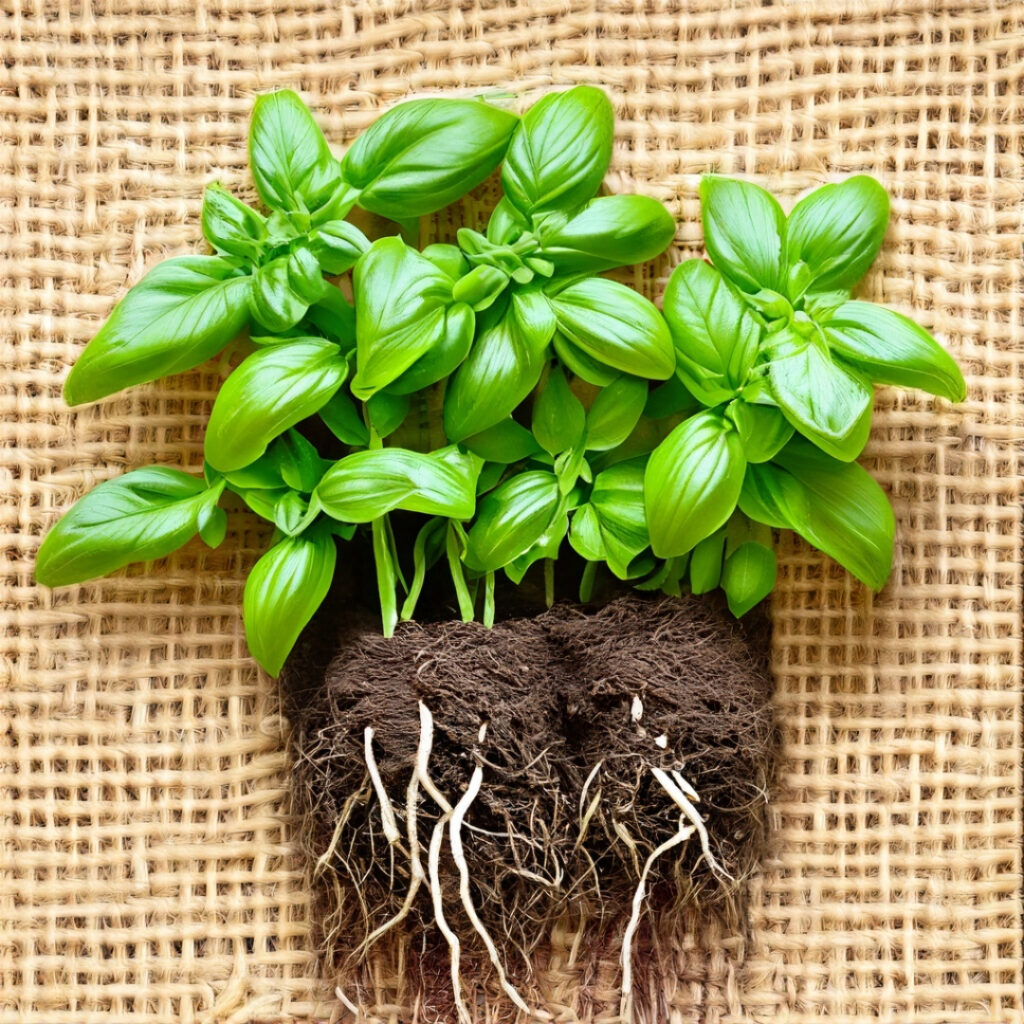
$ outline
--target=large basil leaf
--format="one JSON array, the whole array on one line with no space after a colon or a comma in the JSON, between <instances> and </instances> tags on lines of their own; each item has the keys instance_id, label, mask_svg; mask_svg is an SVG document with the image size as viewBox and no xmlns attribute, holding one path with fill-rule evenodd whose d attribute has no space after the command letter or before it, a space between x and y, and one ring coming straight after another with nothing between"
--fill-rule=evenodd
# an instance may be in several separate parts
<instances>
[{"instance_id":1,"label":"large basil leaf","mask_svg":"<svg viewBox=\"0 0 1024 1024\"><path fill-rule=\"evenodd\" d=\"M518 119L515 115L475 99L421 99L403 103L382 114L351 146L341 162L346 180L361 189L359 206L398 221L431 213L453 202L487 178L501 160Z\"/></svg>"},{"instance_id":2,"label":"large basil leaf","mask_svg":"<svg viewBox=\"0 0 1024 1024\"><path fill-rule=\"evenodd\" d=\"M582 404L570 389L561 369L556 367L550 374L543 390L533 403L532 432L539 444L552 456L576 447L583 439L586 423L586 413Z\"/></svg>"},{"instance_id":3,"label":"large basil leaf","mask_svg":"<svg viewBox=\"0 0 1024 1024\"><path fill-rule=\"evenodd\" d=\"M338 186L341 179L339 167L311 113L295 92L282 90L260 96L256 99L250 124L249 147L251 169L258 193L267 206L280 211L313 211L326 202Z\"/></svg>"},{"instance_id":4,"label":"large basil leaf","mask_svg":"<svg viewBox=\"0 0 1024 1024\"><path fill-rule=\"evenodd\" d=\"M610 162L613 138L613 112L607 96L599 89L589 86L577 86L567 91L549 94L532 106L523 116L513 135L502 167L501 180L505 196L522 214L536 219L555 210L572 211L593 197L600 185Z\"/></svg>"},{"instance_id":5,"label":"large basil leaf","mask_svg":"<svg viewBox=\"0 0 1024 1024\"><path fill-rule=\"evenodd\" d=\"M396 448L381 448L355 452L344 457L325 473L314 491L315 502L331 517L348 523L366 523L396 509L463 520L471 518L475 508L475 487L480 465L479 459L447 449L427 454Z\"/></svg>"},{"instance_id":6,"label":"large basil leaf","mask_svg":"<svg viewBox=\"0 0 1024 1024\"><path fill-rule=\"evenodd\" d=\"M842 461L851 461L861 453L868 439L873 398L873 392L869 382L862 374L833 360L825 346L816 338L804 339L792 331L776 337L776 351L781 353L770 362L771 388L782 411L795 428L829 454Z\"/></svg>"},{"instance_id":7,"label":"large basil leaf","mask_svg":"<svg viewBox=\"0 0 1024 1024\"><path fill-rule=\"evenodd\" d=\"M557 478L549 471L529 471L511 477L481 499L476 519L468 533L465 562L471 569L482 572L500 569L529 551L543 536L559 511L561 499Z\"/></svg>"},{"instance_id":8,"label":"large basil leaf","mask_svg":"<svg viewBox=\"0 0 1024 1024\"><path fill-rule=\"evenodd\" d=\"M354 272L356 305L357 372L352 384L353 394L364 400L397 380L431 349L440 343L447 352L451 338L463 337L472 314L467 307L452 303L452 279L395 235L376 241L357 263ZM450 328L447 323L450 313L458 321Z\"/></svg>"},{"instance_id":9,"label":"large basil leaf","mask_svg":"<svg viewBox=\"0 0 1024 1024\"><path fill-rule=\"evenodd\" d=\"M157 265L121 299L102 328L82 352L66 380L64 391L67 403L74 405L97 400L120 389L190 369L217 354L245 325L249 317L250 278L219 257L187 256L169 259Z\"/></svg>"},{"instance_id":10,"label":"large basil leaf","mask_svg":"<svg viewBox=\"0 0 1024 1024\"><path fill-rule=\"evenodd\" d=\"M677 354L676 372L692 394L708 406L714 406L735 396L743 386L758 354L761 329L748 307L719 271L702 260L694 259L681 263L673 272L666 288L663 309Z\"/></svg>"},{"instance_id":11,"label":"large basil leaf","mask_svg":"<svg viewBox=\"0 0 1024 1024\"><path fill-rule=\"evenodd\" d=\"M618 447L632 434L644 410L648 395L648 383L643 380L625 375L618 378L599 392L588 410L586 420L586 449L592 451L605 451Z\"/></svg>"},{"instance_id":12,"label":"large basil leaf","mask_svg":"<svg viewBox=\"0 0 1024 1024\"><path fill-rule=\"evenodd\" d=\"M754 541L747 541L726 557L721 573L721 585L726 594L729 608L733 615L740 618L767 597L775 585L777 570L776 556L772 549Z\"/></svg>"},{"instance_id":13,"label":"large basil leaf","mask_svg":"<svg viewBox=\"0 0 1024 1024\"><path fill-rule=\"evenodd\" d=\"M581 280L562 288L550 297L559 331L575 346L592 359L619 372L653 380L664 380L671 376L675 367L675 355L667 326L655 306L634 290L616 281L595 277Z\"/></svg>"},{"instance_id":14,"label":"large basil leaf","mask_svg":"<svg viewBox=\"0 0 1024 1024\"><path fill-rule=\"evenodd\" d=\"M756 293L762 290L782 291L785 279L783 244L786 218L777 201L767 192L754 184L709 174L701 179L700 190L705 246L716 267L745 292Z\"/></svg>"},{"instance_id":15,"label":"large basil leaf","mask_svg":"<svg viewBox=\"0 0 1024 1024\"><path fill-rule=\"evenodd\" d=\"M224 472L240 469L259 458L273 439L286 430L319 410L338 390L347 375L347 360L336 345L328 341L310 338L262 349L247 357L224 382L212 409L205 438L205 455L207 463Z\"/></svg>"},{"instance_id":16,"label":"large basil leaf","mask_svg":"<svg viewBox=\"0 0 1024 1024\"><path fill-rule=\"evenodd\" d=\"M570 543L581 556L592 561L605 560L614 574L622 580L630 578L630 564L650 543L647 526L644 493L644 467L642 462L632 461L617 464L604 470L596 476L589 501L573 514Z\"/></svg>"},{"instance_id":17,"label":"large basil leaf","mask_svg":"<svg viewBox=\"0 0 1024 1024\"><path fill-rule=\"evenodd\" d=\"M886 192L876 180L859 174L839 184L829 184L817 189L798 203L789 216L786 228L786 257L788 268L790 297L796 299L805 291L821 292L852 288L863 276L877 255L886 231L889 215L889 201Z\"/></svg>"},{"instance_id":18,"label":"large basil leaf","mask_svg":"<svg viewBox=\"0 0 1024 1024\"><path fill-rule=\"evenodd\" d=\"M649 197L640 195L612 195L591 200L580 212L563 224L541 232L541 254L554 263L557 273L596 272L647 261L662 253L675 236L676 222L664 205Z\"/></svg>"},{"instance_id":19,"label":"large basil leaf","mask_svg":"<svg viewBox=\"0 0 1024 1024\"><path fill-rule=\"evenodd\" d=\"M255 563L246 581L243 600L243 614L247 643L251 654L270 675L278 674L300 634L328 593L335 569L337 553L335 540L328 530L318 525L297 536L285 537L272 547Z\"/></svg>"},{"instance_id":20,"label":"large basil leaf","mask_svg":"<svg viewBox=\"0 0 1024 1024\"><path fill-rule=\"evenodd\" d=\"M253 319L271 331L284 332L295 326L303 317L311 305L324 298L330 287L323 278L319 262L309 248L303 245L296 248L292 253L277 258L263 265L255 272L249 302Z\"/></svg>"},{"instance_id":21,"label":"large basil leaf","mask_svg":"<svg viewBox=\"0 0 1024 1024\"><path fill-rule=\"evenodd\" d=\"M884 492L866 471L855 463L838 462L804 441L795 438L776 458L778 465L768 464L757 468L763 476L789 474L803 492L803 501L785 501L786 485L776 483L774 491L783 497L785 514L790 526L816 547L832 557L869 586L876 590L884 586L891 570L895 527L893 512Z\"/></svg>"},{"instance_id":22,"label":"large basil leaf","mask_svg":"<svg viewBox=\"0 0 1024 1024\"><path fill-rule=\"evenodd\" d=\"M719 413L708 410L699 413L677 426L651 454L645 476L645 494L648 524L654 554L662 559L686 554L700 541L720 528L733 512L742 486L746 464L739 436L731 424Z\"/></svg>"},{"instance_id":23,"label":"large basil leaf","mask_svg":"<svg viewBox=\"0 0 1024 1024\"><path fill-rule=\"evenodd\" d=\"M120 477L101 483L78 500L47 534L37 554L35 575L38 582L51 587L65 586L106 575L132 562L148 561L168 555L196 535L215 514L214 509L224 486L223 481L208 488L204 481L172 468L153 466L132 471Z\"/></svg>"},{"instance_id":24,"label":"large basil leaf","mask_svg":"<svg viewBox=\"0 0 1024 1024\"><path fill-rule=\"evenodd\" d=\"M258 212L236 198L216 182L206 187L202 204L201 223L204 236L221 253L240 257L254 264L260 259L266 237L266 219Z\"/></svg>"},{"instance_id":25,"label":"large basil leaf","mask_svg":"<svg viewBox=\"0 0 1024 1024\"><path fill-rule=\"evenodd\" d=\"M897 312L869 303L853 301L841 305L823 325L825 336L833 352L866 371L876 383L918 388L953 401L962 401L966 395L966 386L960 370L950 355L920 326Z\"/></svg>"},{"instance_id":26,"label":"large basil leaf","mask_svg":"<svg viewBox=\"0 0 1024 1024\"><path fill-rule=\"evenodd\" d=\"M504 419L524 400L538 382L546 362L546 354L555 326L554 313L548 300L538 288L528 288L515 291L504 308L496 308L474 343L468 356L449 381L445 395L444 420L446 434L452 441L459 441L483 431Z\"/></svg>"},{"instance_id":27,"label":"large basil leaf","mask_svg":"<svg viewBox=\"0 0 1024 1024\"><path fill-rule=\"evenodd\" d=\"M456 303L448 307L439 338L408 370L388 386L388 391L395 394L406 395L426 388L450 375L464 361L472 346L476 324L473 309L462 303Z\"/></svg>"}]
</instances>

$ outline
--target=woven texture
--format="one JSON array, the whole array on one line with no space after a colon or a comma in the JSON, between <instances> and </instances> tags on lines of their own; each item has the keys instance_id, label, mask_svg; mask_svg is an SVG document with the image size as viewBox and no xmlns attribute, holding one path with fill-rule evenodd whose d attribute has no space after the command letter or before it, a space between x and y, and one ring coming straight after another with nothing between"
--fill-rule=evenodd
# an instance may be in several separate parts
<instances>
[{"instance_id":1,"label":"woven texture","mask_svg":"<svg viewBox=\"0 0 1024 1024\"><path fill-rule=\"evenodd\" d=\"M0 748L0 1024L214 1024L306 1020L339 1012L312 971L308 894L288 830L286 731L272 685L247 659L238 611L243 574L265 537L241 517L218 552L194 545L154 567L57 594L33 587L30 571L41 534L76 496L98 481L151 461L197 469L216 366L70 413L59 395L66 369L124 288L162 257L198 247L200 192L210 179L248 189L244 137L254 92L282 85L301 90L338 144L368 123L377 109L415 91L537 89L590 81L610 91L620 117L610 188L644 190L668 202L681 221L673 260L700 253L697 177L709 169L751 177L789 201L804 189L856 171L878 175L893 197L893 227L862 293L916 316L950 347L965 368L971 399L958 409L891 389L882 392L867 460L893 498L898 522L896 569L888 589L874 597L810 548L786 541L774 610L777 708L783 744L770 853L753 893L746 933L681 923L640 1003L648 1020L956 1024L1021 1022L1021 483L1024 416L1021 220L1024 195L1024 10L1019 3L907 0L781 2L350 0L5 0L0 10L0 281L3 630ZM615 952L576 950L562 933L538 965L538 985L557 1020L613 1020ZM402 966L380 963L380 1020L409 1020L415 992L401 983ZM652 289L663 287L671 261L662 261Z\"/></svg>"}]
</instances>

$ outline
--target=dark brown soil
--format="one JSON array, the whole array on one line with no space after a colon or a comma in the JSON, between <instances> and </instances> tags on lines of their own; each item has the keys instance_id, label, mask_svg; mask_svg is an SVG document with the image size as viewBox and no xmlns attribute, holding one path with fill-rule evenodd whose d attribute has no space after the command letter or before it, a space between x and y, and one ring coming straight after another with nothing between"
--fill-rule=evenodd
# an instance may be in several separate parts
<instances>
[{"instance_id":1,"label":"dark brown soil","mask_svg":"<svg viewBox=\"0 0 1024 1024\"><path fill-rule=\"evenodd\" d=\"M326 863L328 931L341 931L352 945L398 912L411 884L404 808L420 736L420 701L430 709L435 727L428 775L452 804L459 802L477 765L483 769L483 785L465 817L464 840L473 903L491 934L528 950L539 935L537 922L566 907L592 918L627 913L646 858L680 828L680 811L651 769L676 770L699 792L712 852L723 871L712 870L696 836L652 864L647 890L658 903L694 898L711 903L729 900L757 864L762 847L773 747L767 621L756 613L740 624L709 598L649 599L637 595L619 598L595 613L560 604L536 617L507 620L491 628L453 621L401 625L395 637L384 639L375 623L349 620L340 637L319 616L283 679L288 714L294 726L294 784L309 861ZM370 783L364 747L366 727L373 728L373 755L402 833L402 841L390 848L383 830L380 801ZM446 917L458 931L467 929L456 867L447 841L439 862ZM442 809L424 793L416 819L424 854ZM430 894L422 887L404 929L430 928L434 920Z\"/></svg>"}]
</instances>

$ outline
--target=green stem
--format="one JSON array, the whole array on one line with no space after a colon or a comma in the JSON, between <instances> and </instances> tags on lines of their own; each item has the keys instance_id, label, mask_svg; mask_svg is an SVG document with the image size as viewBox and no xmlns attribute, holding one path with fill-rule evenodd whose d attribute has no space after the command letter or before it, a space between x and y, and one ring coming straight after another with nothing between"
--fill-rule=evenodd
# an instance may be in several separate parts
<instances>
[{"instance_id":1,"label":"green stem","mask_svg":"<svg viewBox=\"0 0 1024 1024\"><path fill-rule=\"evenodd\" d=\"M546 606L549 608L553 607L555 594L554 559L544 559L544 575L545 597Z\"/></svg>"},{"instance_id":2,"label":"green stem","mask_svg":"<svg viewBox=\"0 0 1024 1024\"><path fill-rule=\"evenodd\" d=\"M488 628L492 627L494 623L495 609L495 573L492 571L486 573L485 578L484 600L483 613L483 624Z\"/></svg>"},{"instance_id":3,"label":"green stem","mask_svg":"<svg viewBox=\"0 0 1024 1024\"><path fill-rule=\"evenodd\" d=\"M592 561L587 561L584 568L580 584L579 593L579 599L581 604L588 604L592 600L598 562Z\"/></svg>"},{"instance_id":4,"label":"green stem","mask_svg":"<svg viewBox=\"0 0 1024 1024\"><path fill-rule=\"evenodd\" d=\"M419 531L415 540L413 550L414 573L411 585L408 590L406 599L402 607L400 615L403 621L408 621L414 616L417 603L425 581L425 575L427 570L426 543L432 520Z\"/></svg>"},{"instance_id":5,"label":"green stem","mask_svg":"<svg viewBox=\"0 0 1024 1024\"><path fill-rule=\"evenodd\" d=\"M396 595L395 591L396 581L388 537L386 517L380 517L372 521L372 536L382 620L382 630L385 637L393 636L398 617Z\"/></svg>"},{"instance_id":6,"label":"green stem","mask_svg":"<svg viewBox=\"0 0 1024 1024\"><path fill-rule=\"evenodd\" d=\"M449 524L446 542L446 551L453 582L458 600L462 621L472 621L474 617L474 603L466 581L461 561L458 538L451 524Z\"/></svg>"}]
</instances>

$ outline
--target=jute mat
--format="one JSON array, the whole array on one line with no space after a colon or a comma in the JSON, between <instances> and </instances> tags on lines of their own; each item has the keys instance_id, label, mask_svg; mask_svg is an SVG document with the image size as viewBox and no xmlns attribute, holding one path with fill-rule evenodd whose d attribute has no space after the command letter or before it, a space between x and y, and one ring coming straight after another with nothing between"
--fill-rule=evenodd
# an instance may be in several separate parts
<instances>
[{"instance_id":1,"label":"jute mat","mask_svg":"<svg viewBox=\"0 0 1024 1024\"><path fill-rule=\"evenodd\" d=\"M774 609L777 700L784 763L773 799L771 848L743 930L682 923L666 954L674 966L646 982L645 1019L679 1021L1016 1023L1024 1020L1021 967L1021 481L1024 422L1021 226L1024 196L1024 6L976 0L879 0L791 2L324 0L1 0L0 5L0 300L4 670L0 716L0 1022L145 1024L307 1021L339 1013L313 970L308 895L288 830L286 733L273 686L247 659L238 611L243 574L265 537L240 517L222 550L193 546L155 567L56 595L32 586L32 560L42 532L88 485L151 461L197 469L216 366L69 414L59 392L67 367L123 289L162 257L197 247L201 189L210 179L247 188L244 135L254 92L282 85L302 90L337 143L367 124L375 110L412 92L600 84L612 93L620 119L611 188L645 190L667 201L681 219L675 260L700 252L697 177L708 170L747 175L787 198L837 175L874 173L893 194L893 227L865 293L918 317L958 354L970 383L970 401L956 409L891 389L882 392L868 459L894 500L899 524L894 580L877 598L807 547L787 541ZM615 985L615 953L571 950L571 936L557 936L537 975L549 1011L563 1021L615 1019L601 993ZM381 964L379 1020L431 1019L393 965ZM504 1014L481 1004L480 1019Z\"/></svg>"}]
</instances>

